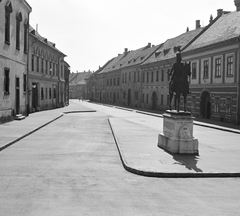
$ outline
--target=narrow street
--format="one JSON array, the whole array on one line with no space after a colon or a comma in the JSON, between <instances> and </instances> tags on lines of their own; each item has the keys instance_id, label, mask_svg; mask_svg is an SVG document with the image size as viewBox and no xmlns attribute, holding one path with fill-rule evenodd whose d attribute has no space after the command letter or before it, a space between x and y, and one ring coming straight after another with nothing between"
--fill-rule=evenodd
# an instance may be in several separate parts
<instances>
[{"instance_id":1,"label":"narrow street","mask_svg":"<svg viewBox=\"0 0 240 216\"><path fill-rule=\"evenodd\" d=\"M157 131L161 129L161 123L157 125L152 123L156 117L144 115L82 101L83 106L96 110L96 112L87 113L69 113L16 143L0 152L0 215L7 216L43 216L104 215L139 215L190 215L238 215L240 211L240 178L234 178L152 178L140 176L127 172L123 167L108 121L108 117L122 118L131 121L136 121L135 115L141 115L141 122Z\"/></svg>"}]
</instances>

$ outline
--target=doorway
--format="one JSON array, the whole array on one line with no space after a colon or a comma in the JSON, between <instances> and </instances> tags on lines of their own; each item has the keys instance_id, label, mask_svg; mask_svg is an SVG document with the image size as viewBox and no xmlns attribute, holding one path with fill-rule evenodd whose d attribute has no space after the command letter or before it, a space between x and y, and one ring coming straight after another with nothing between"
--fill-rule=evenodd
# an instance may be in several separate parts
<instances>
[{"instance_id":1,"label":"doorway","mask_svg":"<svg viewBox=\"0 0 240 216\"><path fill-rule=\"evenodd\" d=\"M32 107L36 112L36 110L38 106L38 88L37 83L32 83Z\"/></svg>"},{"instance_id":2,"label":"doorway","mask_svg":"<svg viewBox=\"0 0 240 216\"><path fill-rule=\"evenodd\" d=\"M157 110L157 96L156 92L153 92L152 95L151 100L152 98L152 110Z\"/></svg>"},{"instance_id":3,"label":"doorway","mask_svg":"<svg viewBox=\"0 0 240 216\"><path fill-rule=\"evenodd\" d=\"M16 77L15 85L16 93L16 99L15 103L16 109L16 114L19 114L20 108L20 81L19 77Z\"/></svg>"},{"instance_id":4,"label":"doorway","mask_svg":"<svg viewBox=\"0 0 240 216\"><path fill-rule=\"evenodd\" d=\"M210 95L208 91L203 91L201 95L200 106L200 111L201 117L205 118L210 119L211 115L211 99Z\"/></svg>"}]
</instances>

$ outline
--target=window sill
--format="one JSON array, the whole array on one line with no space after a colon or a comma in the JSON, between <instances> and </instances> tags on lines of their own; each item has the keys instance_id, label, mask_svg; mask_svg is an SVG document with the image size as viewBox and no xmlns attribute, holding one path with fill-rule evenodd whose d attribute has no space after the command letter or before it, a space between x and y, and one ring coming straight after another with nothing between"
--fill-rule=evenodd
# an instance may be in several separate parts
<instances>
[{"instance_id":1,"label":"window sill","mask_svg":"<svg viewBox=\"0 0 240 216\"><path fill-rule=\"evenodd\" d=\"M10 41L5 41L5 44L10 45Z\"/></svg>"},{"instance_id":2,"label":"window sill","mask_svg":"<svg viewBox=\"0 0 240 216\"><path fill-rule=\"evenodd\" d=\"M232 78L234 76L232 75L226 75L227 78Z\"/></svg>"}]
</instances>

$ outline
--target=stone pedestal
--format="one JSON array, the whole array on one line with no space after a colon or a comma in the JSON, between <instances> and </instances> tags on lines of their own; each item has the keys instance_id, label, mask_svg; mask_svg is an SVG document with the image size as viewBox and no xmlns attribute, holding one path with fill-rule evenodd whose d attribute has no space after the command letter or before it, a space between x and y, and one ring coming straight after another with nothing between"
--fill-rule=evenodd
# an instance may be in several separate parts
<instances>
[{"instance_id":1,"label":"stone pedestal","mask_svg":"<svg viewBox=\"0 0 240 216\"><path fill-rule=\"evenodd\" d=\"M198 147L198 140L193 138L193 117L192 117L190 112L184 112L182 111L178 112L174 110L167 110L165 114L163 114L163 134L159 134L158 141L158 146L172 153L185 154L193 154L197 155L199 154Z\"/></svg>"}]
</instances>

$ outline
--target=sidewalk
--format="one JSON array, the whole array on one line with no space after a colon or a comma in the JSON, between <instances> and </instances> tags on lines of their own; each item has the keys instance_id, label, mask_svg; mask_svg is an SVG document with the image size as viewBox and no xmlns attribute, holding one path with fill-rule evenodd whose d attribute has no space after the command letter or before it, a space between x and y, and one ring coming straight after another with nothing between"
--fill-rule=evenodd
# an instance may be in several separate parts
<instances>
[{"instance_id":1,"label":"sidewalk","mask_svg":"<svg viewBox=\"0 0 240 216\"><path fill-rule=\"evenodd\" d=\"M145 176L154 177L240 177L240 146L239 142L240 138L240 131L235 129L231 129L224 127L220 127L220 129L214 129L214 125L205 123L198 122L194 126L194 135L199 141L199 156L171 154L161 149L157 146L159 131L147 127L143 124L139 124L120 118L109 118L109 122L115 141L117 145L122 162L125 169L133 173ZM0 151L41 128L64 115L65 113L82 112L94 112L96 111L88 107L88 103L84 102L75 102L66 107L57 109L33 113L21 121L14 121L0 125ZM159 114L152 114L159 118L153 119L157 124L161 124L162 119ZM152 115L151 113L141 112L141 114ZM138 118L143 118L140 114ZM129 110L135 112L135 110Z\"/></svg>"},{"instance_id":2,"label":"sidewalk","mask_svg":"<svg viewBox=\"0 0 240 216\"><path fill-rule=\"evenodd\" d=\"M16 142L21 139L36 131L50 123L61 117L66 113L73 112L93 112L96 110L92 110L86 107L80 103L78 104L70 103L70 105L62 108L55 109L38 112L33 113L31 114L23 120L17 121L18 120L13 121L3 124L0 125L0 151Z\"/></svg>"}]
</instances>

